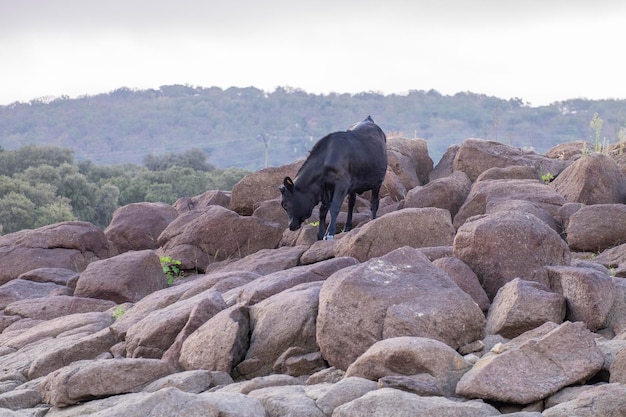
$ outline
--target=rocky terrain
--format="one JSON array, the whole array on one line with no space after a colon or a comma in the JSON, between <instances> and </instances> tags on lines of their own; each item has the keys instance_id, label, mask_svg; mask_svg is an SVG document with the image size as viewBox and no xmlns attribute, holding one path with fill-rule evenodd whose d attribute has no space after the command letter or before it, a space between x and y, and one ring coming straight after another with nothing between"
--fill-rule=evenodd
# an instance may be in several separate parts
<instances>
[{"instance_id":1,"label":"rocky terrain","mask_svg":"<svg viewBox=\"0 0 626 417\"><path fill-rule=\"evenodd\" d=\"M388 139L389 164L377 220L371 220L367 198L358 199L354 230L337 234L334 241L316 241L315 215L297 232L288 231L278 188L285 176L294 176L300 163L255 172L238 183L230 193L215 191L177 201L175 205L140 203L119 208L105 231L85 222L67 222L0 236L0 417L227 416L273 417L454 416L626 416L626 204L626 159L619 148L589 153L581 142L563 144L542 155L486 140L470 139L450 148L435 167L423 140ZM180 261L186 276L174 278L163 273L161 256Z\"/></svg>"}]
</instances>

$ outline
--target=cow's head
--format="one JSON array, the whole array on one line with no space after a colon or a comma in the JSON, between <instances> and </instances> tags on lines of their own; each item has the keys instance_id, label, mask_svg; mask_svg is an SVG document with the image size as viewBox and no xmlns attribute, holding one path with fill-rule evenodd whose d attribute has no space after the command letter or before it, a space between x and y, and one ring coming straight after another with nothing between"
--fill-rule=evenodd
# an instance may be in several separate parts
<instances>
[{"instance_id":1,"label":"cow's head","mask_svg":"<svg viewBox=\"0 0 626 417\"><path fill-rule=\"evenodd\" d=\"M293 231L298 230L304 221L311 216L315 203L311 204L314 196L306 194L306 191L302 191L296 188L293 180L289 177L285 177L283 183L280 187L282 196L281 203L283 209L287 212L289 220L289 229Z\"/></svg>"}]
</instances>

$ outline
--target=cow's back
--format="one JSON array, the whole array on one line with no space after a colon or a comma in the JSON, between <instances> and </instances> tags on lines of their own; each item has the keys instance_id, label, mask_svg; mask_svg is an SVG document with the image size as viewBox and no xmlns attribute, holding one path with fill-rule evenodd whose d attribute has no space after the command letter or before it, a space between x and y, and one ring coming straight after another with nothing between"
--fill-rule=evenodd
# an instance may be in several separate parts
<instances>
[{"instance_id":1,"label":"cow's back","mask_svg":"<svg viewBox=\"0 0 626 417\"><path fill-rule=\"evenodd\" d=\"M383 182L387 167L386 142L386 137L383 131L376 125L370 122L362 122L353 129L345 132L337 132L333 134L326 150L324 166L325 171L350 176L351 191L361 193L379 185Z\"/></svg>"}]
</instances>

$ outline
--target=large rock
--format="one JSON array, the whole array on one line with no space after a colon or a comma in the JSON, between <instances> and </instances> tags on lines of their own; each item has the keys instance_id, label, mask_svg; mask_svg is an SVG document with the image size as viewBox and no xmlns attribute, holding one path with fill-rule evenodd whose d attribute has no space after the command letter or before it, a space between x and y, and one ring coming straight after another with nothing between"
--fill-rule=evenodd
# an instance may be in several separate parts
<instances>
[{"instance_id":1,"label":"large rock","mask_svg":"<svg viewBox=\"0 0 626 417\"><path fill-rule=\"evenodd\" d=\"M617 417L625 415L624 410L626 410L626 386L616 383L611 383L592 387L579 395L574 399L560 404L546 410L541 414L545 417L584 417L613 416Z\"/></svg>"},{"instance_id":2,"label":"large rock","mask_svg":"<svg viewBox=\"0 0 626 417\"><path fill-rule=\"evenodd\" d=\"M152 312L138 322L131 326L126 333L126 343L127 357L139 357L160 359L165 351L168 350L189 320L195 309L195 316L201 316L203 321L197 323L196 329L216 314L227 307L219 292L209 289L192 297L179 301L161 309Z\"/></svg>"},{"instance_id":3,"label":"large rock","mask_svg":"<svg viewBox=\"0 0 626 417\"><path fill-rule=\"evenodd\" d=\"M390 388L382 388L368 393L355 400L335 408L332 417L367 417L390 416L407 416L440 417L444 416L457 417L476 417L497 416L501 415L497 409L481 401L472 401L462 402L440 397L432 397L422 396Z\"/></svg>"},{"instance_id":4,"label":"large rock","mask_svg":"<svg viewBox=\"0 0 626 417\"><path fill-rule=\"evenodd\" d=\"M392 136L387 138L387 151L393 151L409 158L411 162L411 169L415 174L419 183L418 185L422 185L429 182L429 175L433 168L433 162L429 155L427 142L426 140L417 138L413 139L397 136ZM414 175L411 171L410 175Z\"/></svg>"},{"instance_id":5,"label":"large rock","mask_svg":"<svg viewBox=\"0 0 626 417\"><path fill-rule=\"evenodd\" d=\"M552 289L567 300L567 320L584 322L589 330L594 331L604 327L607 317L616 297L616 289L611 278L607 274L591 268L562 266L547 268Z\"/></svg>"},{"instance_id":6,"label":"large rock","mask_svg":"<svg viewBox=\"0 0 626 417\"><path fill-rule=\"evenodd\" d=\"M395 201L401 201L408 191L403 183L401 178L394 172L392 168L388 166L386 172L379 194L380 198L389 198Z\"/></svg>"},{"instance_id":7,"label":"large rock","mask_svg":"<svg viewBox=\"0 0 626 417\"><path fill-rule=\"evenodd\" d=\"M15 323L19 322L23 322L23 320L18 316L11 316L2 314L1 316L0 314L0 332L4 331L8 328Z\"/></svg>"},{"instance_id":8,"label":"large rock","mask_svg":"<svg viewBox=\"0 0 626 417\"><path fill-rule=\"evenodd\" d=\"M28 345L50 338L57 338L60 336L69 336L73 334L89 334L97 332L110 325L114 319L110 313L102 312L94 312L90 313L84 313L65 316L42 322L28 329L8 333L6 332L0 335L0 346L16 349L20 349Z\"/></svg>"},{"instance_id":9,"label":"large rock","mask_svg":"<svg viewBox=\"0 0 626 417\"><path fill-rule=\"evenodd\" d=\"M195 417L267 417L264 408L259 401L248 396L237 393L207 392L198 395L182 391L174 387L170 387L153 392L145 392L133 393L95 400L75 405L70 408L53 408L48 412L47 417L122 417L135 416L168 417L176 416Z\"/></svg>"},{"instance_id":10,"label":"large rock","mask_svg":"<svg viewBox=\"0 0 626 417\"><path fill-rule=\"evenodd\" d=\"M283 231L279 224L266 222L256 217L245 217L221 206L212 206L203 211L191 211L183 213L166 228L159 237L160 253L174 259L180 260L182 269L193 269L204 270L209 263L234 257L240 258L263 249L274 249L280 241Z\"/></svg>"},{"instance_id":11,"label":"large rock","mask_svg":"<svg viewBox=\"0 0 626 417\"><path fill-rule=\"evenodd\" d=\"M338 240L320 240L319 242L315 236L315 240L303 255L300 259L301 265L306 265L311 264L330 259L335 257L335 247Z\"/></svg>"},{"instance_id":12,"label":"large rock","mask_svg":"<svg viewBox=\"0 0 626 417\"><path fill-rule=\"evenodd\" d=\"M0 394L0 412L3 417L12 417L16 416L19 417L24 415L19 410L14 413L8 410L18 410L34 408L41 403L41 396L35 389L20 389Z\"/></svg>"},{"instance_id":13,"label":"large rock","mask_svg":"<svg viewBox=\"0 0 626 417\"><path fill-rule=\"evenodd\" d=\"M592 153L578 159L570 166L557 176L551 184L557 192L570 202L579 202L586 205L623 203L626 196L626 178L620 170L616 162L606 155L601 153Z\"/></svg>"},{"instance_id":14,"label":"large rock","mask_svg":"<svg viewBox=\"0 0 626 417\"><path fill-rule=\"evenodd\" d=\"M267 417L266 412L261 402L251 396L243 395L234 393L218 392L206 392L197 397L200 399L214 404L219 411L218 417ZM198 407L199 417L203 417L202 411L206 407Z\"/></svg>"},{"instance_id":15,"label":"large rock","mask_svg":"<svg viewBox=\"0 0 626 417\"><path fill-rule=\"evenodd\" d=\"M471 189L471 182L465 173L458 171L448 176L432 181L422 187L415 187L409 190L405 198L404 208L413 208L435 207L448 210L453 219L465 201Z\"/></svg>"},{"instance_id":16,"label":"large rock","mask_svg":"<svg viewBox=\"0 0 626 417\"><path fill-rule=\"evenodd\" d=\"M452 279L434 265L417 249L404 247L379 258L372 259L362 264L340 270L328 278L322 286L317 324L317 342L325 359L333 366L344 370L378 340L401 336L426 337L442 341L455 349L482 337L485 320L481 310L471 297L460 289Z\"/></svg>"},{"instance_id":17,"label":"large rock","mask_svg":"<svg viewBox=\"0 0 626 417\"><path fill-rule=\"evenodd\" d=\"M406 190L428 183L428 175L432 169L433 165L433 161L428 154L427 144L425 140L421 139L409 139L397 136L392 136L387 139L388 168L399 181Z\"/></svg>"},{"instance_id":18,"label":"large rock","mask_svg":"<svg viewBox=\"0 0 626 417\"><path fill-rule=\"evenodd\" d=\"M559 159L570 160L574 161L578 159L583 156L583 152L585 148L589 149L589 145L585 140L580 140L558 144L548 150L544 155L549 158L555 159Z\"/></svg>"},{"instance_id":19,"label":"large rock","mask_svg":"<svg viewBox=\"0 0 626 417\"><path fill-rule=\"evenodd\" d=\"M612 339L596 338L596 343L603 353L604 359L603 371L610 373L611 368L618 354L622 351L626 349L626 340L619 336ZM621 364L617 366L623 370L626 370L626 357L622 352ZM606 376L604 372L603 376Z\"/></svg>"},{"instance_id":20,"label":"large rock","mask_svg":"<svg viewBox=\"0 0 626 417\"><path fill-rule=\"evenodd\" d=\"M200 369L225 372L230 373L244 358L250 342L250 326L248 308L241 305L234 305L218 313L201 326L182 343L179 358L180 367L187 370Z\"/></svg>"},{"instance_id":21,"label":"large rock","mask_svg":"<svg viewBox=\"0 0 626 417\"><path fill-rule=\"evenodd\" d=\"M475 181L481 173L492 167L505 167L515 165L530 166L534 167L544 173L548 172L556 176L568 166L572 162L563 160L547 158L543 156L504 144L498 142L479 139L465 139L456 153L453 165L453 169L465 172L472 181Z\"/></svg>"},{"instance_id":22,"label":"large rock","mask_svg":"<svg viewBox=\"0 0 626 417\"><path fill-rule=\"evenodd\" d=\"M324 417L326 416L317 406L314 400L306 395L304 386L298 385L293 385L289 386L282 386L262 388L257 390L252 391L247 395L261 402L265 408L267 415L272 417L289 416Z\"/></svg>"},{"instance_id":23,"label":"large rock","mask_svg":"<svg viewBox=\"0 0 626 417\"><path fill-rule=\"evenodd\" d=\"M519 179L502 179L477 182L473 185L465 202L461 207L454 218L454 225L457 229L464 224L470 217L487 213L488 206L500 202L508 202L514 200L528 201L538 208L544 210L552 216L556 217L560 208L565 202L564 198L558 194L550 187L537 180Z\"/></svg>"},{"instance_id":24,"label":"large rock","mask_svg":"<svg viewBox=\"0 0 626 417\"><path fill-rule=\"evenodd\" d=\"M450 214L447 210L436 208L412 208L398 211L384 215L349 233L337 242L335 251L337 256L350 256L362 261L381 256L401 247L406 246L417 248L423 247L446 246L451 245L454 238L454 228L452 224Z\"/></svg>"},{"instance_id":25,"label":"large rock","mask_svg":"<svg viewBox=\"0 0 626 417\"><path fill-rule=\"evenodd\" d=\"M566 202L559 210L555 218L561 223L563 231L567 228L569 221L570 217L577 211L581 209L584 205L580 203L576 203Z\"/></svg>"},{"instance_id":26,"label":"large rock","mask_svg":"<svg viewBox=\"0 0 626 417\"><path fill-rule=\"evenodd\" d=\"M560 404L574 400L584 392L594 388L594 385L574 385L572 386L566 387L560 390L556 393L550 396L540 403L543 403L546 410ZM605 381L598 384L606 385Z\"/></svg>"},{"instance_id":27,"label":"large rock","mask_svg":"<svg viewBox=\"0 0 626 417\"><path fill-rule=\"evenodd\" d=\"M568 225L566 229L567 241L572 250L597 252L626 243L626 205L622 204L597 204L595 205L585 205L569 217Z\"/></svg>"},{"instance_id":28,"label":"large rock","mask_svg":"<svg viewBox=\"0 0 626 417\"><path fill-rule=\"evenodd\" d=\"M5 346L2 347L3 356L0 356L0 366L2 370L2 380L0 380L0 386L3 392L8 392L24 384L28 375L29 369L34 361L41 355L48 351L64 345L69 341L80 337L76 335L71 336L55 339L47 338L43 338L34 343L23 346L18 349Z\"/></svg>"},{"instance_id":29,"label":"large rock","mask_svg":"<svg viewBox=\"0 0 626 417\"><path fill-rule=\"evenodd\" d=\"M233 289L224 293L224 298L229 306L238 303L249 305L253 305L267 298L300 284L313 282L322 281L337 271L344 268L352 266L358 263L356 259L348 257L339 257L320 262L313 264L294 267L286 270L272 273L254 280L249 283Z\"/></svg>"},{"instance_id":30,"label":"large rock","mask_svg":"<svg viewBox=\"0 0 626 417\"><path fill-rule=\"evenodd\" d=\"M311 363L311 367L303 372L291 372L290 364L296 361L307 361L307 355L320 351L316 343L316 319L318 311L319 292L323 282L313 282L299 285L264 300L250 307L249 311L251 330L251 336L250 345L244 361L237 367L237 371L247 379L258 376L267 375L274 372L286 374L312 374L317 366L323 365L322 361L313 359Z\"/></svg>"},{"instance_id":31,"label":"large rock","mask_svg":"<svg viewBox=\"0 0 626 417\"><path fill-rule=\"evenodd\" d=\"M232 191L230 205L231 210L243 216L250 216L261 203L265 201L280 198L279 186L283 183L284 177L289 176L294 179L297 172L303 161L299 161L292 164L279 167L271 167L247 175L232 187Z\"/></svg>"},{"instance_id":32,"label":"large rock","mask_svg":"<svg viewBox=\"0 0 626 417\"><path fill-rule=\"evenodd\" d=\"M433 265L439 268L449 275L458 286L472 297L474 301L478 304L482 311L487 311L490 305L490 301L478 278L468 265L458 258L451 256L446 256L432 261Z\"/></svg>"},{"instance_id":33,"label":"large rock","mask_svg":"<svg viewBox=\"0 0 626 417\"><path fill-rule=\"evenodd\" d=\"M626 176L626 154L624 151L625 148L623 139L618 142L611 145L609 145L610 155L617 164L621 172Z\"/></svg>"},{"instance_id":34,"label":"large rock","mask_svg":"<svg viewBox=\"0 0 626 417\"><path fill-rule=\"evenodd\" d=\"M317 406L325 415L332 415L334 409L341 405L361 397L367 393L377 389L377 382L358 377L345 377L336 383L331 385L330 388L318 396L311 395L310 390L307 390L307 395L314 398Z\"/></svg>"},{"instance_id":35,"label":"large rock","mask_svg":"<svg viewBox=\"0 0 626 417\"><path fill-rule=\"evenodd\" d=\"M454 240L453 251L454 255L464 261L479 277L488 296L492 299L503 285L517 277L527 280L540 282L548 286L548 278L544 266L555 265L567 265L570 261L570 250L557 232L531 214L518 211L510 211L477 216L462 225L458 230Z\"/></svg>"},{"instance_id":36,"label":"large rock","mask_svg":"<svg viewBox=\"0 0 626 417\"><path fill-rule=\"evenodd\" d=\"M615 297L614 302L606 318L606 326L616 334L626 333L626 283L624 279L620 277L614 277L613 281L615 292Z\"/></svg>"},{"instance_id":37,"label":"large rock","mask_svg":"<svg viewBox=\"0 0 626 417\"><path fill-rule=\"evenodd\" d=\"M80 360L94 359L103 354L108 352L111 347L117 342L110 330L107 328L93 334L77 339L53 349L48 349L36 358L32 363L28 371L28 375L29 379L35 379L46 375L58 369Z\"/></svg>"},{"instance_id":38,"label":"large rock","mask_svg":"<svg viewBox=\"0 0 626 417\"><path fill-rule=\"evenodd\" d=\"M37 268L26 272L19 275L17 278L35 282L44 283L48 282L75 288L80 273L70 269L60 268Z\"/></svg>"},{"instance_id":39,"label":"large rock","mask_svg":"<svg viewBox=\"0 0 626 417\"><path fill-rule=\"evenodd\" d=\"M157 249L158 245L157 241L158 237L168 224L172 222L178 215L177 209L168 204L162 203L143 202L131 204L121 207L114 211L112 219L108 226L104 231L105 235L110 241L114 243L119 252L126 252L132 250Z\"/></svg>"},{"instance_id":40,"label":"large rock","mask_svg":"<svg viewBox=\"0 0 626 417\"><path fill-rule=\"evenodd\" d=\"M219 312L224 311L223 309L216 313L218 309L215 307L222 308L221 299L217 307L211 298L204 298L195 303L189 314L187 321L176 337L174 341L163 355L161 358L175 364L179 362L180 354L184 342L202 326Z\"/></svg>"},{"instance_id":41,"label":"large rock","mask_svg":"<svg viewBox=\"0 0 626 417\"><path fill-rule=\"evenodd\" d=\"M459 145L453 144L448 147L442 156L439 162L435 165L433 169L429 175L429 180L432 181L436 179L447 177L453 173L453 163L457 153L460 146Z\"/></svg>"},{"instance_id":42,"label":"large rock","mask_svg":"<svg viewBox=\"0 0 626 417\"><path fill-rule=\"evenodd\" d=\"M624 271L626 264L626 244L622 244L610 248L603 251L594 258L594 261L598 263L603 265L608 268L613 268L617 271L619 270Z\"/></svg>"},{"instance_id":43,"label":"large rock","mask_svg":"<svg viewBox=\"0 0 626 417\"><path fill-rule=\"evenodd\" d=\"M268 200L260 203L253 213L252 216L260 219L269 223L275 223L279 224L282 230L288 229L289 221L284 209L282 208L281 199L277 198L278 199Z\"/></svg>"},{"instance_id":44,"label":"large rock","mask_svg":"<svg viewBox=\"0 0 626 417\"><path fill-rule=\"evenodd\" d=\"M110 313L82 313L42 322L32 325L28 328L12 331L5 331L0 337L0 344L2 352L0 359L0 367L3 371L3 376L0 380L9 380L12 373L28 376L33 365L41 371L34 374L44 374L48 371L56 368L65 361L71 362L75 356L72 354L62 359L58 356L50 361L53 352L67 351L82 339L95 334L107 328L114 319Z\"/></svg>"},{"instance_id":45,"label":"large rock","mask_svg":"<svg viewBox=\"0 0 626 417\"><path fill-rule=\"evenodd\" d=\"M541 220L558 233L562 235L563 229L562 222L564 219L555 217L547 211L539 206L535 203L529 201L521 200L494 199L488 202L486 206L485 214L490 214L501 211L505 212L518 211L530 214ZM559 209L559 214L563 211Z\"/></svg>"},{"instance_id":46,"label":"large rock","mask_svg":"<svg viewBox=\"0 0 626 417\"><path fill-rule=\"evenodd\" d=\"M490 168L480 174L476 180L476 182L500 179L523 179L540 180L541 177L536 167L528 166L524 166L512 165L514 166L500 167L496 167Z\"/></svg>"},{"instance_id":47,"label":"large rock","mask_svg":"<svg viewBox=\"0 0 626 417\"><path fill-rule=\"evenodd\" d=\"M253 391L271 387L276 387L296 385L300 386L308 379L305 377L297 377L281 374L274 374L266 376L258 377L249 380L245 380L236 382L220 388L215 391L220 392L237 393L248 394Z\"/></svg>"},{"instance_id":48,"label":"large rock","mask_svg":"<svg viewBox=\"0 0 626 417\"><path fill-rule=\"evenodd\" d=\"M127 331L131 326L145 318L150 313L166 307L179 301L187 299L212 288L221 293L233 288L241 286L261 276L250 272L242 272L235 271L231 272L220 272L197 277L196 279L182 281L178 284L150 294L135 304L124 313L110 328L120 340L124 339Z\"/></svg>"},{"instance_id":49,"label":"large rock","mask_svg":"<svg viewBox=\"0 0 626 417\"><path fill-rule=\"evenodd\" d=\"M422 184L417 176L415 163L412 158L394 149L388 149L387 151L388 165L405 189L409 190L414 187L422 185Z\"/></svg>"},{"instance_id":50,"label":"large rock","mask_svg":"<svg viewBox=\"0 0 626 417\"><path fill-rule=\"evenodd\" d=\"M0 286L0 309L5 308L11 304L19 301L40 298L48 298L49 296L62 295L70 295L74 292L70 288L52 283L42 283L24 280L22 279L14 279Z\"/></svg>"},{"instance_id":51,"label":"large rock","mask_svg":"<svg viewBox=\"0 0 626 417\"><path fill-rule=\"evenodd\" d=\"M487 317L487 334L499 334L506 338L512 339L547 322L562 323L565 317L566 307L565 298L561 295L553 292L546 286L540 283L516 278L500 288L492 304Z\"/></svg>"},{"instance_id":52,"label":"large rock","mask_svg":"<svg viewBox=\"0 0 626 417\"><path fill-rule=\"evenodd\" d=\"M153 359L106 359L108 360L79 361L58 370L44 377L38 388L45 402L56 407L65 407L86 400L125 393L137 392L153 381L173 372L167 362Z\"/></svg>"},{"instance_id":53,"label":"large rock","mask_svg":"<svg viewBox=\"0 0 626 417\"><path fill-rule=\"evenodd\" d=\"M530 331L507 343L501 353L489 353L481 358L470 371L463 375L457 386L457 393L462 396L518 404L529 404L545 398L564 387L586 380L597 373L603 366L604 357L595 342L593 334L580 323L567 322L559 325L549 322L534 330Z\"/></svg>"},{"instance_id":54,"label":"large rock","mask_svg":"<svg viewBox=\"0 0 626 417\"><path fill-rule=\"evenodd\" d=\"M354 362L349 366L346 372L346 377L360 377L376 381L385 377L407 376L413 378L426 375L433 378L438 394L453 397L456 385L463 374L471 368L470 364L464 360L462 356L449 346L436 340L418 337L397 337L378 341Z\"/></svg>"},{"instance_id":55,"label":"large rock","mask_svg":"<svg viewBox=\"0 0 626 417\"><path fill-rule=\"evenodd\" d=\"M228 260L209 264L206 269L206 273L213 273L219 271L247 271L259 274L264 275L292 268L299 265L302 254L307 250L308 246L302 245L293 247L287 246L280 247L276 249L263 249L239 259Z\"/></svg>"},{"instance_id":56,"label":"large rock","mask_svg":"<svg viewBox=\"0 0 626 417\"><path fill-rule=\"evenodd\" d=\"M58 223L32 230L24 230L0 237L0 285L18 277L22 273L38 268L47 267L70 269L76 271L83 271L90 262L106 258L112 254L106 237L102 231L90 223L74 221Z\"/></svg>"},{"instance_id":57,"label":"large rock","mask_svg":"<svg viewBox=\"0 0 626 417\"><path fill-rule=\"evenodd\" d=\"M10 304L5 308L4 313L11 315L17 315L33 319L48 320L66 315L89 312L105 311L116 306L115 301L64 295L39 298L33 298L17 301Z\"/></svg>"},{"instance_id":58,"label":"large rock","mask_svg":"<svg viewBox=\"0 0 626 417\"><path fill-rule=\"evenodd\" d=\"M155 381L146 387L143 392L155 392L165 388L173 387L185 392L196 393L200 393L217 386L230 384L234 382L232 378L228 373L217 371L196 370L184 371L169 375Z\"/></svg>"},{"instance_id":59,"label":"large rock","mask_svg":"<svg viewBox=\"0 0 626 417\"><path fill-rule=\"evenodd\" d=\"M609 368L610 378L610 382L613 383L614 382L624 384L626 385L626 346L617 352Z\"/></svg>"},{"instance_id":60,"label":"large rock","mask_svg":"<svg viewBox=\"0 0 626 417\"><path fill-rule=\"evenodd\" d=\"M154 251L149 250L127 252L111 258L91 263L81 274L74 292L74 296L106 299L121 303L138 301L149 294L167 287L167 278L162 269L159 258Z\"/></svg>"},{"instance_id":61,"label":"large rock","mask_svg":"<svg viewBox=\"0 0 626 417\"><path fill-rule=\"evenodd\" d=\"M227 191L215 190L210 190L200 195L192 197L181 197L174 203L173 207L180 213L193 210L203 210L212 205L219 205L226 208L230 206L231 193Z\"/></svg>"}]
</instances>

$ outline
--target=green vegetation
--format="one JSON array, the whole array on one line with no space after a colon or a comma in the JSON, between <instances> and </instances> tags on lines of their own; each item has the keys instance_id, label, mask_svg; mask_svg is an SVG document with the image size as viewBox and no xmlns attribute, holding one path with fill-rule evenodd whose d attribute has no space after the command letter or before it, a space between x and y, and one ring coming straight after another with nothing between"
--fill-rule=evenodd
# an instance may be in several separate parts
<instances>
[{"instance_id":1,"label":"green vegetation","mask_svg":"<svg viewBox=\"0 0 626 417\"><path fill-rule=\"evenodd\" d=\"M548 184L554 179L554 175L548 172L548 173L543 174L541 177L542 181L546 184Z\"/></svg>"},{"instance_id":2,"label":"green vegetation","mask_svg":"<svg viewBox=\"0 0 626 417\"><path fill-rule=\"evenodd\" d=\"M125 310L123 306L119 305L113 310L112 314L114 319L114 320L118 320L120 318L125 314Z\"/></svg>"},{"instance_id":3,"label":"green vegetation","mask_svg":"<svg viewBox=\"0 0 626 417\"><path fill-rule=\"evenodd\" d=\"M434 91L411 91L404 95L384 95L374 92L354 94L310 94L298 89L278 88L270 93L253 87L224 89L173 85L149 90L138 91L122 88L106 94L76 98L42 99L0 107L0 145L9 151L27 144L48 145L73 149L77 162L92 161L95 165L144 164L148 169L163 168L178 163L168 157L197 148L218 168L235 167L253 171L265 167L266 147L268 166L280 166L306 156L316 140L333 131L341 130L371 114L385 132L426 139L431 157L436 163L448 147L470 137L494 140L543 153L556 144L582 139L591 141L589 123L596 112L604 120L598 136L616 142L620 129L626 127L625 101L573 99L533 108L518 97L507 100L466 92L448 96ZM156 156L145 160L148 153Z\"/></svg>"},{"instance_id":4,"label":"green vegetation","mask_svg":"<svg viewBox=\"0 0 626 417\"><path fill-rule=\"evenodd\" d=\"M600 143L600 139L603 123L604 125L604 120L599 117L598 113L594 113L593 117L590 123L590 127L593 129L595 136L595 152L601 152L603 148L602 144Z\"/></svg>"},{"instance_id":5,"label":"green vegetation","mask_svg":"<svg viewBox=\"0 0 626 417\"><path fill-rule=\"evenodd\" d=\"M583 142L581 153L583 157L589 155L589 149L587 145L587 142Z\"/></svg>"},{"instance_id":6,"label":"green vegetation","mask_svg":"<svg viewBox=\"0 0 626 417\"><path fill-rule=\"evenodd\" d=\"M310 94L298 89L278 88L270 93L253 87L221 89L173 85L151 90L138 91L122 88L106 94L76 98L42 99L0 107L0 233L8 233L67 220L83 220L105 229L116 208L135 202L163 202L171 204L181 197L191 197L212 189L228 190L249 171L286 164L305 157L318 139L333 131L342 130L370 114L390 137L394 134L427 139L429 154L436 163L449 146L471 137L495 140L518 147L532 148L541 153L560 143L583 139L595 144L596 151L608 148L607 142L626 143L626 101L574 99L534 108L518 98L507 100L470 93L447 96L434 91L411 91L404 95L384 95L373 92L354 94Z\"/></svg>"},{"instance_id":7,"label":"green vegetation","mask_svg":"<svg viewBox=\"0 0 626 417\"><path fill-rule=\"evenodd\" d=\"M160 258L160 262L164 273L168 278L168 285L172 285L176 279L184 277L184 273L180 267L182 263L180 260L171 259L169 256L164 256Z\"/></svg>"},{"instance_id":8,"label":"green vegetation","mask_svg":"<svg viewBox=\"0 0 626 417\"><path fill-rule=\"evenodd\" d=\"M146 156L146 167L129 163L110 166L97 166L88 161L73 163L73 150L48 146L27 145L11 152L0 148L0 221L2 233L9 233L24 229L30 229L63 221L74 220L88 221L103 229L110 223L114 211L121 206L137 202L164 202L172 205L179 197L199 195L211 189L229 190L248 172L238 168L218 169L206 163L206 157L200 150L194 149L181 154L172 154L161 157Z\"/></svg>"}]
</instances>

